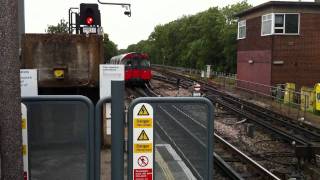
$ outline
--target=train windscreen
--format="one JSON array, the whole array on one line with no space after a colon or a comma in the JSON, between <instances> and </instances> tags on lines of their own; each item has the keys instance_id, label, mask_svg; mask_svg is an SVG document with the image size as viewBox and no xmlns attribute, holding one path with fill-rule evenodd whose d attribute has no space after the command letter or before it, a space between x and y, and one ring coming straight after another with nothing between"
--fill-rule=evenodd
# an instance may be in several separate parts
<instances>
[{"instance_id":1,"label":"train windscreen","mask_svg":"<svg viewBox=\"0 0 320 180\"><path fill-rule=\"evenodd\" d=\"M129 68L149 68L150 66L150 62L146 59L135 58L133 59L128 59L125 64L126 67Z\"/></svg>"}]
</instances>

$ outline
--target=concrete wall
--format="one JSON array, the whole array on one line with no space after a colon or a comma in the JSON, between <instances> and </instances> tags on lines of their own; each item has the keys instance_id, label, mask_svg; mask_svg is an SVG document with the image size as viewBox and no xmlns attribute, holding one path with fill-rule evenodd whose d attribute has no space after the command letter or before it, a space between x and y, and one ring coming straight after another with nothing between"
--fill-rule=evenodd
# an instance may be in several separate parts
<instances>
[{"instance_id":1,"label":"concrete wall","mask_svg":"<svg viewBox=\"0 0 320 180\"><path fill-rule=\"evenodd\" d=\"M54 34L26 34L22 39L22 68L38 69L38 73L39 87L80 87L89 86L91 87L96 86L99 78L99 64L103 62L103 51L102 36L92 35L89 38L84 35ZM65 69L65 79L55 79L53 72L55 68L60 68Z\"/></svg>"}]
</instances>

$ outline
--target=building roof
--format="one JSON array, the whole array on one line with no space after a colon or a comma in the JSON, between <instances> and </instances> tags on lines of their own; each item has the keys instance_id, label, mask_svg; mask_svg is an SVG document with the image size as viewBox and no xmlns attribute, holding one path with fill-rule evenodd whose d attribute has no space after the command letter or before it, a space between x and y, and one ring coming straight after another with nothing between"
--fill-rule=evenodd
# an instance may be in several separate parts
<instances>
[{"instance_id":1,"label":"building roof","mask_svg":"<svg viewBox=\"0 0 320 180\"><path fill-rule=\"evenodd\" d=\"M316 8L320 9L320 2L306 2L288 1L271 1L264 3L254 7L250 8L235 15L237 17L241 17L254 12L258 12L257 11L272 7L282 7L293 8L291 7L298 8L308 8L312 9Z\"/></svg>"}]
</instances>

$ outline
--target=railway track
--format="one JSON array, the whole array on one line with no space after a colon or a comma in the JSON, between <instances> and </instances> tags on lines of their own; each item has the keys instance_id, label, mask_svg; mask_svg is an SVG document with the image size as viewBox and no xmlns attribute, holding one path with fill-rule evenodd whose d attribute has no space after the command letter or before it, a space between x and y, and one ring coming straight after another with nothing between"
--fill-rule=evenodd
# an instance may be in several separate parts
<instances>
[{"instance_id":1,"label":"railway track","mask_svg":"<svg viewBox=\"0 0 320 180\"><path fill-rule=\"evenodd\" d=\"M229 95L219 90L205 82L201 81L196 81L200 83L205 90L208 98L215 103L217 103L232 112L238 114L259 125L268 130L274 134L276 134L291 144L295 145L296 149L296 156L300 159L313 160L315 159L315 155L320 153L320 130L310 125L306 124L299 123L296 121L267 109L241 99ZM183 86L188 86L195 81L194 79L170 72L166 72L166 75L170 75L170 79L165 81L174 84L178 78L181 84L186 84ZM163 76L155 76L154 78L158 80L167 79Z\"/></svg>"},{"instance_id":2,"label":"railway track","mask_svg":"<svg viewBox=\"0 0 320 180\"><path fill-rule=\"evenodd\" d=\"M161 105L159 107L161 114L157 119L156 126L159 133L171 144L194 174L199 179L203 179L203 174L206 174L204 167L206 162L206 158L200 158L200 156L206 154L207 135L206 120L194 118L177 105ZM214 134L214 139L216 139L215 146L215 151L213 155L215 166L227 176L231 179L280 179L260 165L255 161L233 146L220 136L218 134ZM156 94L146 87L144 94L151 94L152 97Z\"/></svg>"}]
</instances>

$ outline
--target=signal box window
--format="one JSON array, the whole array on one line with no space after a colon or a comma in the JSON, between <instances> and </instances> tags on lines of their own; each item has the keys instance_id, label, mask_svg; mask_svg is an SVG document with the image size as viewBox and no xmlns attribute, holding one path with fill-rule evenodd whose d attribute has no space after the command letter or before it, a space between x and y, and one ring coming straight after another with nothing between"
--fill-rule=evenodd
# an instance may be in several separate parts
<instances>
[{"instance_id":1,"label":"signal box window","mask_svg":"<svg viewBox=\"0 0 320 180\"><path fill-rule=\"evenodd\" d=\"M299 14L286 14L285 17L285 33L296 34L300 33L299 32Z\"/></svg>"},{"instance_id":2,"label":"signal box window","mask_svg":"<svg viewBox=\"0 0 320 180\"><path fill-rule=\"evenodd\" d=\"M262 17L262 28L261 26L262 31L261 34L262 36L267 35L275 34L294 35L298 35L299 33L299 14L285 13L278 13L274 14L270 14L264 15Z\"/></svg>"},{"instance_id":3,"label":"signal box window","mask_svg":"<svg viewBox=\"0 0 320 180\"><path fill-rule=\"evenodd\" d=\"M242 39L246 38L246 20L241 20L243 21L239 21L238 24L238 38L236 39Z\"/></svg>"},{"instance_id":4,"label":"signal box window","mask_svg":"<svg viewBox=\"0 0 320 180\"><path fill-rule=\"evenodd\" d=\"M274 24L275 28L275 33L284 33L284 15L282 14L276 14L275 17L275 26Z\"/></svg>"},{"instance_id":5,"label":"signal box window","mask_svg":"<svg viewBox=\"0 0 320 180\"><path fill-rule=\"evenodd\" d=\"M272 14L266 14L268 15L263 15L262 18L262 35L268 35L272 34Z\"/></svg>"}]
</instances>

